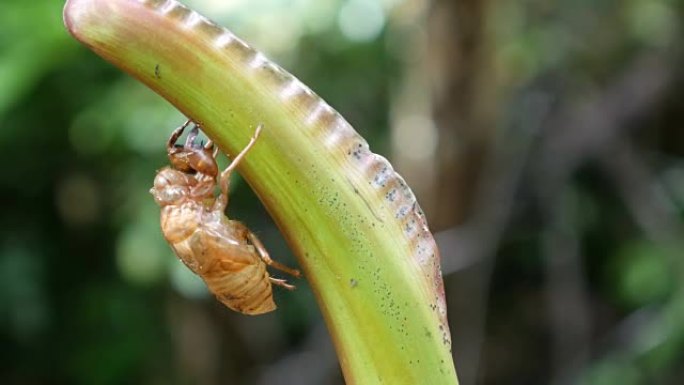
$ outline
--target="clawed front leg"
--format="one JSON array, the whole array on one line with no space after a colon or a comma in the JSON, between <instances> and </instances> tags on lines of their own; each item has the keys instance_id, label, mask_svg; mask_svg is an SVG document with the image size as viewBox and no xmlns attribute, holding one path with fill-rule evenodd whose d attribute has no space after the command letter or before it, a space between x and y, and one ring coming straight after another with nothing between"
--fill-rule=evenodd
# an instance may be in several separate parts
<instances>
[{"instance_id":1,"label":"clawed front leg","mask_svg":"<svg viewBox=\"0 0 684 385\"><path fill-rule=\"evenodd\" d=\"M196 123L195 125L188 135L184 146L185 149L191 149L196 148L195 141L199 133L199 127Z\"/></svg>"},{"instance_id":2,"label":"clawed front leg","mask_svg":"<svg viewBox=\"0 0 684 385\"><path fill-rule=\"evenodd\" d=\"M167 151L171 151L175 146L175 144L178 139L182 134L185 128L190 125L193 121L189 119L184 123L184 124L174 130L169 139L167 143Z\"/></svg>"}]
</instances>

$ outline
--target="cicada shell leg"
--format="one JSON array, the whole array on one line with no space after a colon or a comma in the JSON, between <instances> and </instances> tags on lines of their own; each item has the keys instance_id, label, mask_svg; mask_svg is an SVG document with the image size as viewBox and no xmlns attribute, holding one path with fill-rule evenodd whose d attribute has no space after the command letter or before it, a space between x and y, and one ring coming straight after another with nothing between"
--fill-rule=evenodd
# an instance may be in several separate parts
<instances>
[{"instance_id":1,"label":"cicada shell leg","mask_svg":"<svg viewBox=\"0 0 684 385\"><path fill-rule=\"evenodd\" d=\"M214 145L213 141L209 140L208 141L204 146L204 149L208 151L209 151L213 150L212 155L213 158L216 159L219 149L217 148L219 147Z\"/></svg>"},{"instance_id":2,"label":"cicada shell leg","mask_svg":"<svg viewBox=\"0 0 684 385\"><path fill-rule=\"evenodd\" d=\"M185 149L194 149L195 147L195 141L199 133L199 127L196 123L193 128L189 133L186 139L185 145Z\"/></svg>"},{"instance_id":3,"label":"cicada shell leg","mask_svg":"<svg viewBox=\"0 0 684 385\"><path fill-rule=\"evenodd\" d=\"M256 129L254 134L244 149L236 156L225 170L221 173L219 182L221 191L221 193L217 199L214 208L216 210L225 211L228 203L228 194L231 174L254 145L262 129L261 123Z\"/></svg>"},{"instance_id":4,"label":"cicada shell leg","mask_svg":"<svg viewBox=\"0 0 684 385\"><path fill-rule=\"evenodd\" d=\"M291 291L295 290L296 286L287 283L286 280L282 279L278 279L273 277L269 277L269 279L272 284L280 286L286 289Z\"/></svg>"},{"instance_id":5,"label":"cicada shell leg","mask_svg":"<svg viewBox=\"0 0 684 385\"><path fill-rule=\"evenodd\" d=\"M171 151L174 147L176 142L178 139L182 134L185 128L190 125L193 121L189 119L185 123L174 130L171 135L167 143L167 151Z\"/></svg>"},{"instance_id":6,"label":"cicada shell leg","mask_svg":"<svg viewBox=\"0 0 684 385\"><path fill-rule=\"evenodd\" d=\"M291 275L297 278L301 278L301 273L299 270L291 268L280 263L272 259L269 254L262 242L258 238L255 234L248 230L248 238L250 242L256 249L260 257L267 265Z\"/></svg>"}]
</instances>

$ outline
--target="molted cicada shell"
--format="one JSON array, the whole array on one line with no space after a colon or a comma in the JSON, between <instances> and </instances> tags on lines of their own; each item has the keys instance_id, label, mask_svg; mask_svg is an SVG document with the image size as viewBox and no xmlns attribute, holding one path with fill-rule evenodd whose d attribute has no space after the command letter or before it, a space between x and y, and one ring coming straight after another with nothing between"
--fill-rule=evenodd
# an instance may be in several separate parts
<instances>
[{"instance_id":1,"label":"molted cicada shell","mask_svg":"<svg viewBox=\"0 0 684 385\"><path fill-rule=\"evenodd\" d=\"M253 315L269 312L276 308L272 295L272 283L290 290L295 288L284 280L271 277L266 269L267 265L299 278L300 272L285 266L271 259L264 246L253 232L240 222L228 219L224 212L227 206L230 177L232 172L256 142L262 127L258 127L248 145L235 157L227 168L219 174L216 158L218 151L211 142L204 145L195 142L200 127L195 123L183 146L174 144L192 122L189 120L173 132L167 144L167 152L171 165L158 171L154 181L154 186L150 191L161 208L161 228L164 236L180 260L189 268L203 279L212 293L229 308L242 313ZM214 195L218 179L220 195Z\"/></svg>"}]
</instances>

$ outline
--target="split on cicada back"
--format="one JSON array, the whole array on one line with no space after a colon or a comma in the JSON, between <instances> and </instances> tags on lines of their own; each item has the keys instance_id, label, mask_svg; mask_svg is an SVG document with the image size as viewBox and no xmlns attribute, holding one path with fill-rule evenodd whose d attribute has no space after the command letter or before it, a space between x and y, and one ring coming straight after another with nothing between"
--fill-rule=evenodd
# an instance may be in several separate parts
<instances>
[{"instance_id":1,"label":"split on cicada back","mask_svg":"<svg viewBox=\"0 0 684 385\"><path fill-rule=\"evenodd\" d=\"M254 315L269 312L276 308L272 295L272 283L290 290L295 288L284 280L271 277L265 267L270 266L297 277L301 276L300 272L272 260L264 246L254 233L239 221L230 220L225 214L228 198L230 175L256 142L262 129L261 125L257 127L249 143L232 161L228 167L220 173L216 161L218 150L211 141L204 144L196 142L200 126L190 120L173 131L167 143L167 153L171 165L158 171L154 181L154 186L150 191L161 208L161 227L163 235L180 260L206 283L210 291L226 306L241 313ZM175 144L186 128L193 125L183 146ZM217 184L220 192L215 196Z\"/></svg>"}]
</instances>

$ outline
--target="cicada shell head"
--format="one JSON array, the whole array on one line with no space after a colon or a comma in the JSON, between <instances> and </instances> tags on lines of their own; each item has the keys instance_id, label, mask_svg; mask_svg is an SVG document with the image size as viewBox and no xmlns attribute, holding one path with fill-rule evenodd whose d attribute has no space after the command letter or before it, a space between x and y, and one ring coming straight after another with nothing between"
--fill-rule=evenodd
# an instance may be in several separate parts
<instances>
[{"instance_id":1,"label":"cicada shell head","mask_svg":"<svg viewBox=\"0 0 684 385\"><path fill-rule=\"evenodd\" d=\"M211 149L202 147L196 148L192 144L181 147L173 147L167 153L170 163L174 169L191 174L200 173L215 178L218 174L218 167L213 153Z\"/></svg>"}]
</instances>

